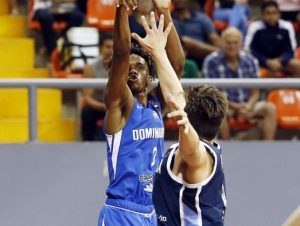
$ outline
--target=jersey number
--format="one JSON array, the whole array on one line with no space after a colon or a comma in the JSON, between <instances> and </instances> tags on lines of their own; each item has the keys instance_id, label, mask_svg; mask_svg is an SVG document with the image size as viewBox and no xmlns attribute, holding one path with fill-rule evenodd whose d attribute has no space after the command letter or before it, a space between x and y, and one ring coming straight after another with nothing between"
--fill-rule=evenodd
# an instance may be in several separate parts
<instances>
[{"instance_id":1,"label":"jersey number","mask_svg":"<svg viewBox=\"0 0 300 226\"><path fill-rule=\"evenodd\" d=\"M154 147L153 152L153 158L151 163L151 167L153 167L155 165L156 161L157 151L157 147Z\"/></svg>"}]
</instances>

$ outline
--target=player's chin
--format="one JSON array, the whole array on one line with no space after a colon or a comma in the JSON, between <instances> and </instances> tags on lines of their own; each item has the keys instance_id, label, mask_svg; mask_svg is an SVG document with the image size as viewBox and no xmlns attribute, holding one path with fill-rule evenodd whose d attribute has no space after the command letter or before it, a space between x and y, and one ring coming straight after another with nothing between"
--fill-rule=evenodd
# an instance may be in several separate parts
<instances>
[{"instance_id":1,"label":"player's chin","mask_svg":"<svg viewBox=\"0 0 300 226\"><path fill-rule=\"evenodd\" d=\"M133 82L129 82L127 83L131 91L134 93L139 91L139 87L137 83Z\"/></svg>"}]
</instances>

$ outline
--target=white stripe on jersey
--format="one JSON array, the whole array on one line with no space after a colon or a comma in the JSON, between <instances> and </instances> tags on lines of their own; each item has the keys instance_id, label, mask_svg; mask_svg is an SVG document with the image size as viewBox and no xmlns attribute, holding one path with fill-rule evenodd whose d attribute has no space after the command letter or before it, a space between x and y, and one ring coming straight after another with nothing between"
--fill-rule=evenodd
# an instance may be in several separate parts
<instances>
[{"instance_id":1,"label":"white stripe on jersey","mask_svg":"<svg viewBox=\"0 0 300 226\"><path fill-rule=\"evenodd\" d=\"M180 190L179 197L179 202L180 214L181 226L184 226L185 224L184 217L183 202L182 197L183 199L183 192L185 188L184 184Z\"/></svg>"},{"instance_id":2,"label":"white stripe on jersey","mask_svg":"<svg viewBox=\"0 0 300 226\"><path fill-rule=\"evenodd\" d=\"M149 218L153 217L153 216L155 213L155 209L154 209L149 213L143 213L134 211L124 208L116 206L106 204L104 205L110 208L117 209L124 211L130 212L136 214L141 215L147 218Z\"/></svg>"},{"instance_id":3,"label":"white stripe on jersey","mask_svg":"<svg viewBox=\"0 0 300 226\"><path fill-rule=\"evenodd\" d=\"M213 156L214 160L214 164L212 173L203 181L199 183L194 184L190 184L186 182L182 179L178 177L172 172L171 167L171 163L172 159L176 152L179 145L178 143L174 144L169 148L173 148L172 149L170 153L167 160L167 169L168 173L173 180L189 188L194 188L201 187L207 184L212 178L215 174L217 168L218 162L216 153L214 152L210 146L205 143L201 141L200 141L210 152Z\"/></svg>"},{"instance_id":4,"label":"white stripe on jersey","mask_svg":"<svg viewBox=\"0 0 300 226\"><path fill-rule=\"evenodd\" d=\"M122 134L122 130L117 133L113 135L107 135L107 138L110 151L112 151L112 165L114 173L114 179L116 174L116 169L118 157L118 153L120 149L120 146Z\"/></svg>"},{"instance_id":5,"label":"white stripe on jersey","mask_svg":"<svg viewBox=\"0 0 300 226\"><path fill-rule=\"evenodd\" d=\"M200 193L202 189L202 187L198 187L197 192L195 197L195 201L198 217L197 224L198 226L202 226L202 218L200 205L200 201L199 199Z\"/></svg>"}]
</instances>

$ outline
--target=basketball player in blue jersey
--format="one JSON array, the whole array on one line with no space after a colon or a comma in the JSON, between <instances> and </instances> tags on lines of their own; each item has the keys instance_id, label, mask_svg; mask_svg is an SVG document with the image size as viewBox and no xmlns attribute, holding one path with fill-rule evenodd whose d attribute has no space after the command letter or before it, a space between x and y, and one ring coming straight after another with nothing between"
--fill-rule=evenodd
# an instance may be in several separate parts
<instances>
[{"instance_id":1,"label":"basketball player in blue jersey","mask_svg":"<svg viewBox=\"0 0 300 226\"><path fill-rule=\"evenodd\" d=\"M179 126L179 143L172 145L167 151L156 172L154 184L153 196L153 200L158 220L158 225L179 226L223 226L226 206L225 183L220 146L214 140L219 130L219 128L226 114L228 105L226 97L223 92L214 87L206 86L202 86L191 89L188 95L187 103L185 108L175 102L174 98L169 101L173 105L174 111L168 114L168 117L174 118Z\"/></svg>"},{"instance_id":2,"label":"basketball player in blue jersey","mask_svg":"<svg viewBox=\"0 0 300 226\"><path fill-rule=\"evenodd\" d=\"M153 62L150 56L140 49L136 48L130 49L131 36L128 24L128 10L121 4L116 10L115 24L114 29L114 37L113 56L107 86L105 92L106 116L104 129L107 136L107 157L109 172L109 185L106 192L107 196L106 204L101 211L98 222L98 226L118 226L116 225L129 226L156 225L156 218L152 200L153 180L156 169L163 156L163 144L164 130L162 118L162 114L166 111L166 105L163 96L168 91L165 87L172 89L170 81L174 80L174 76L168 79L166 85L164 80L160 80L160 85L150 91L150 86L154 75L153 70ZM172 50L182 52L181 46L176 32L170 23L164 31L164 17L163 15L157 28L154 17L152 13L152 29L156 31L151 34L155 40L168 48L167 40L176 43L173 39L178 39L177 47ZM176 73L175 78L178 80Z\"/></svg>"}]
</instances>

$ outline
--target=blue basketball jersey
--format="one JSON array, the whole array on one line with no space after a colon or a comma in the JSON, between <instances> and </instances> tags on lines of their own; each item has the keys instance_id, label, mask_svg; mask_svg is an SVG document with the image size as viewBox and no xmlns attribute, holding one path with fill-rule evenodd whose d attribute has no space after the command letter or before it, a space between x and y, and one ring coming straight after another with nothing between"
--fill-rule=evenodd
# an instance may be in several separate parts
<instances>
[{"instance_id":1,"label":"blue basketball jersey","mask_svg":"<svg viewBox=\"0 0 300 226\"><path fill-rule=\"evenodd\" d=\"M211 144L201 141L205 146L207 150L211 155L214 161L214 165L212 173L207 179L200 183L196 184L189 184L176 176L172 171L175 155L178 148L178 143L171 146L166 153L164 158L158 168L155 177L153 195L153 199L158 221L158 225L179 226L223 226L226 206L225 185L224 173L223 171L222 164L221 149Z\"/></svg>"},{"instance_id":2,"label":"blue basketball jersey","mask_svg":"<svg viewBox=\"0 0 300 226\"><path fill-rule=\"evenodd\" d=\"M146 108L135 99L134 100L134 106L127 123L121 131L113 135L107 135L107 157L109 173L109 180L110 182L106 192L108 198L125 200L145 206L149 205L153 205L152 201L153 181L155 170L163 157L164 137L164 127L161 112L161 107L159 101L153 96L150 94Z\"/></svg>"}]
</instances>

